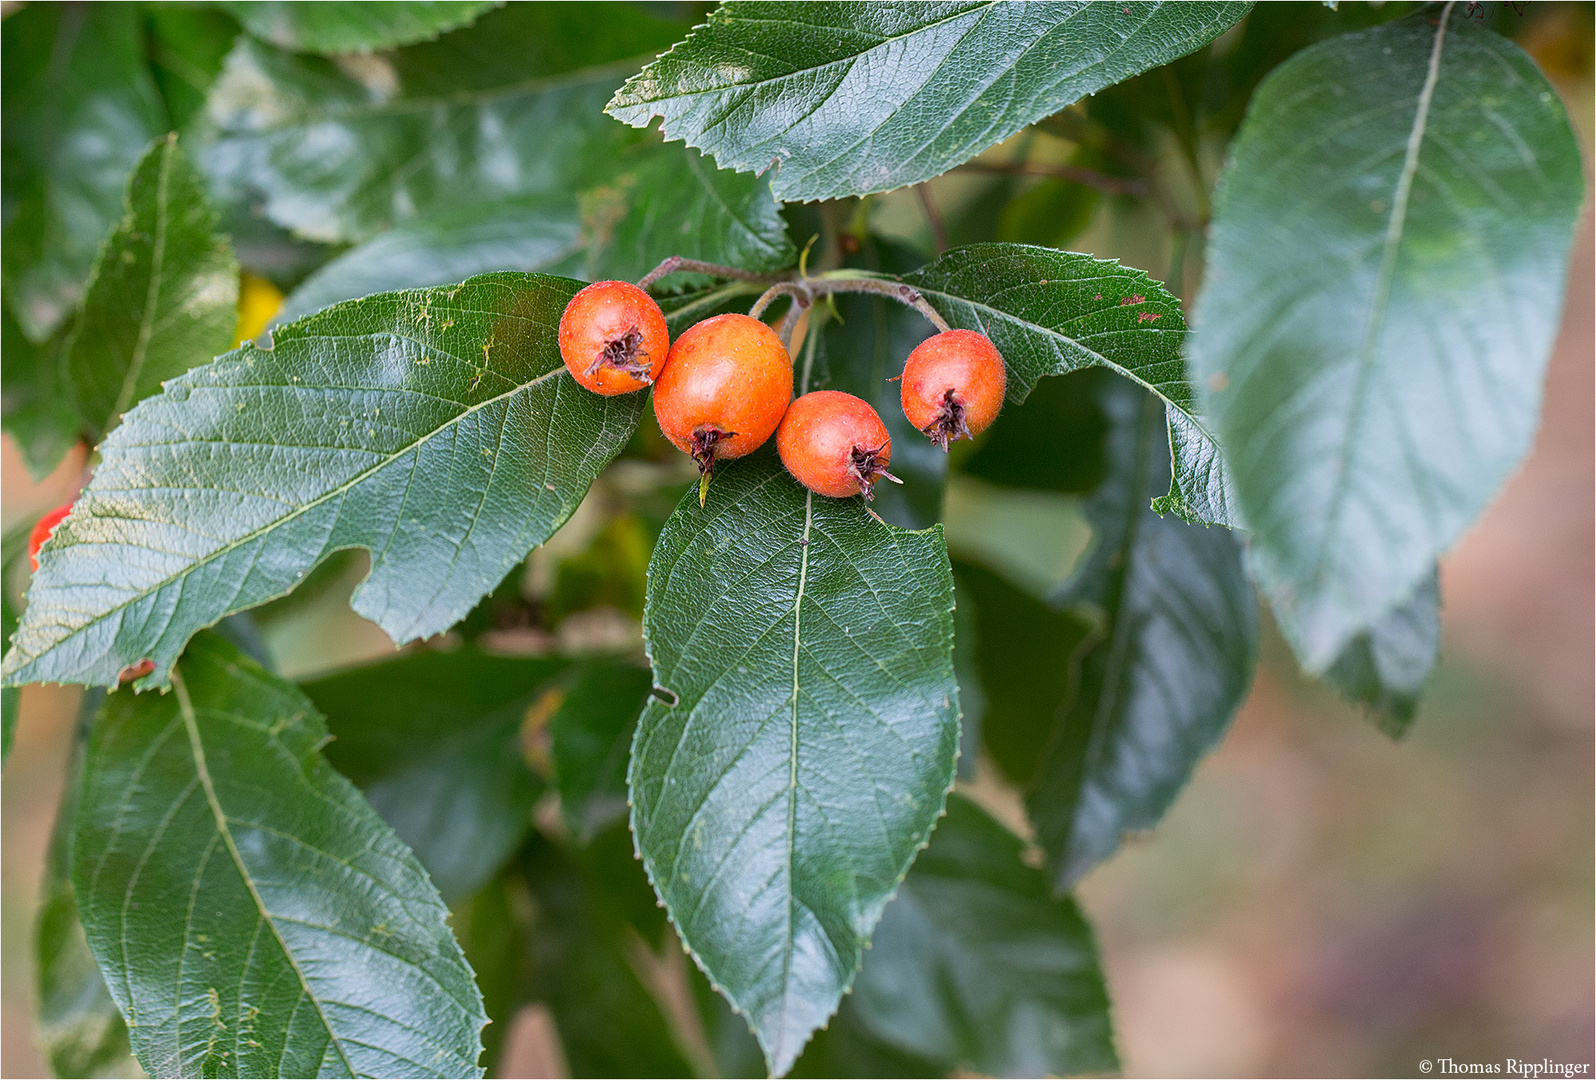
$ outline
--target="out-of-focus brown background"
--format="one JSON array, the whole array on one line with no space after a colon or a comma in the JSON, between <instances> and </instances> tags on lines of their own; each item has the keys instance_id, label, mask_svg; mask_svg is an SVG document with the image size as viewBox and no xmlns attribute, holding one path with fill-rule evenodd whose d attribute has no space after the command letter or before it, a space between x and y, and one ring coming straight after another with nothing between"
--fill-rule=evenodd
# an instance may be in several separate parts
<instances>
[{"instance_id":1,"label":"out-of-focus brown background","mask_svg":"<svg viewBox=\"0 0 1596 1080\"><path fill-rule=\"evenodd\" d=\"M1280 640L1270 635L1253 692L1221 749L1208 759L1162 826L1087 878L1080 896L1100 935L1128 1075L1416 1076L1421 1059L1593 1061L1596 857L1593 721L1596 717L1596 354L1596 258L1588 212L1573 253L1564 323L1550 367L1543 423L1533 454L1482 519L1443 562L1444 654L1408 740L1394 745L1331 694L1302 680ZM76 690L29 687L0 801L0 1076L41 1076L46 1069L32 1042L31 929L42 859L61 782ZM330 617L278 625L273 634L286 674L295 675L390 649L380 632L346 611ZM30 484L8 439L1 450L0 511L7 525L71 496L83 462L72 459L41 485ZM1559 83L1591 160L1592 100L1588 55L1574 69L1526 44ZM518 1025L507 1067L521 1076L558 1063L534 1018Z\"/></svg>"}]
</instances>

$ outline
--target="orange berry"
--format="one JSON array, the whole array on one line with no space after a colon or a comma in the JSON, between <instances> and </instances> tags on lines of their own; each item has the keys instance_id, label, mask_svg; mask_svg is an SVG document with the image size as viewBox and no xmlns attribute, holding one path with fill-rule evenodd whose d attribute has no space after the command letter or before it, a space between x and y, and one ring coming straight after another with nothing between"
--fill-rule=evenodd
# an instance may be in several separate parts
<instances>
[{"instance_id":1,"label":"orange berry","mask_svg":"<svg viewBox=\"0 0 1596 1080\"><path fill-rule=\"evenodd\" d=\"M874 483L881 477L898 480L885 470L891 459L890 437L877 412L866 402L850 394L824 390L806 394L791 403L777 431L778 454L789 472L804 486L820 494L836 498L862 494L870 500Z\"/></svg>"},{"instance_id":2,"label":"orange berry","mask_svg":"<svg viewBox=\"0 0 1596 1080\"><path fill-rule=\"evenodd\" d=\"M793 374L789 355L775 331L760 321L742 314L723 314L695 324L676 339L653 391L653 407L661 430L676 447L696 459L701 475L709 476L716 461L743 457L761 446L776 429L792 398Z\"/></svg>"},{"instance_id":3,"label":"orange berry","mask_svg":"<svg viewBox=\"0 0 1596 1080\"><path fill-rule=\"evenodd\" d=\"M988 428L1002 407L1006 385L1006 369L1001 356L989 338L969 330L957 329L933 335L914 349L906 361L900 389L903 410L909 421L946 451L950 442L959 438L972 438Z\"/></svg>"},{"instance_id":4,"label":"orange berry","mask_svg":"<svg viewBox=\"0 0 1596 1080\"><path fill-rule=\"evenodd\" d=\"M37 572L39 568L38 554L41 548L58 526L71 512L73 503L67 503L48 512L39 519L29 533L27 548L31 571Z\"/></svg>"},{"instance_id":5,"label":"orange berry","mask_svg":"<svg viewBox=\"0 0 1596 1080\"><path fill-rule=\"evenodd\" d=\"M573 377L584 387L602 395L610 396L634 392L657 380L669 354L669 335L662 311L650 296L633 284L620 281L603 281L586 286L571 299L561 316L558 336L562 358Z\"/></svg>"}]
</instances>

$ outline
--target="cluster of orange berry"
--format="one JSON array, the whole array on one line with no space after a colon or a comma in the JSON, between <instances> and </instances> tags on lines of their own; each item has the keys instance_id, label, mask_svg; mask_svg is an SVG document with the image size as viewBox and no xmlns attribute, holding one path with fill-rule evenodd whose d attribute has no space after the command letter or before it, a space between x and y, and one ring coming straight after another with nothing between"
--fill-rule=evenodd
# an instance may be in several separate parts
<instances>
[{"instance_id":1,"label":"cluster of orange berry","mask_svg":"<svg viewBox=\"0 0 1596 1080\"><path fill-rule=\"evenodd\" d=\"M626 281L603 281L585 287L571 300L560 319L559 340L563 362L579 384L602 395L626 394L653 384L653 408L661 430L677 448L693 457L706 480L717 462L746 456L776 434L778 453L788 471L809 490L831 497L872 496L872 486L881 478L897 481L888 471L892 442L877 412L862 399L839 391L815 390L793 400L793 370L788 350L774 329L747 314L721 314L693 325L671 343L663 313L646 291ZM946 451L951 440L976 436L989 426L1001 408L1007 381L1003 360L987 336L955 328L931 336L909 354L901 380L901 404L908 420Z\"/></svg>"}]
</instances>

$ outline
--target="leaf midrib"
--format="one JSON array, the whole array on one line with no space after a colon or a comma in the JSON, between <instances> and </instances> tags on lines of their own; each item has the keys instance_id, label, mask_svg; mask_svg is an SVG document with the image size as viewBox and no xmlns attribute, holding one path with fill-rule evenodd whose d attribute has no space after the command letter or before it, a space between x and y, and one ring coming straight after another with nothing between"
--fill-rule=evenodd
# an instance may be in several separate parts
<instances>
[{"instance_id":1,"label":"leaf midrib","mask_svg":"<svg viewBox=\"0 0 1596 1080\"><path fill-rule=\"evenodd\" d=\"M22 669L144 598L186 578L200 568L287 524L318 506L350 490L377 472L415 451L441 432L448 430L476 412L497 402L512 397L564 372L564 367L560 366L467 408L426 434L373 464L344 483L247 534L222 546L194 561L180 572L167 577L110 608L48 644L44 651L30 656L7 676L7 685L11 685ZM7 659L17 650L13 647L7 654ZM403 339L419 345L423 344L410 338Z\"/></svg>"},{"instance_id":2,"label":"leaf midrib","mask_svg":"<svg viewBox=\"0 0 1596 1080\"><path fill-rule=\"evenodd\" d=\"M801 608L806 590L814 493L806 490L805 523L801 546L800 574L793 608L794 618L792 671L793 675L790 732L788 794L788 809L786 831L787 928L784 937L781 1016L778 1031L778 1052L786 1041L788 1004L791 999L791 971L795 920L796 892L793 877L798 777L801 629Z\"/></svg>"},{"instance_id":3,"label":"leaf midrib","mask_svg":"<svg viewBox=\"0 0 1596 1080\"><path fill-rule=\"evenodd\" d=\"M1384 327L1412 189L1440 67L1448 20L1457 0L1448 0L1436 25L1435 37L1407 143L1403 164L1395 188L1372 302L1359 352L1349 420L1336 460L1336 475L1326 518L1313 564L1311 579L1316 585L1324 576L1331 555L1332 537L1336 535L1351 487L1351 460L1364 417L1375 358L1375 346Z\"/></svg>"},{"instance_id":4,"label":"leaf midrib","mask_svg":"<svg viewBox=\"0 0 1596 1080\"><path fill-rule=\"evenodd\" d=\"M283 938L272 915L267 908L233 838L227 817L220 804L209 770L192 703L181 673L175 667L170 675L179 710L188 738L196 772L219 834L242 881L256 906L258 918L268 926L300 984L302 992L311 1002L329 1038L351 1076L358 1074L328 1019L319 998L311 989L296 957Z\"/></svg>"},{"instance_id":5,"label":"leaf midrib","mask_svg":"<svg viewBox=\"0 0 1596 1080\"><path fill-rule=\"evenodd\" d=\"M162 149L155 203L155 224L151 254L150 277L132 359L105 425L109 429L131 404L148 354L149 341L153 333L155 312L161 295L164 270L164 259L169 221L169 184L172 160L175 148L175 136L168 136Z\"/></svg>"}]
</instances>

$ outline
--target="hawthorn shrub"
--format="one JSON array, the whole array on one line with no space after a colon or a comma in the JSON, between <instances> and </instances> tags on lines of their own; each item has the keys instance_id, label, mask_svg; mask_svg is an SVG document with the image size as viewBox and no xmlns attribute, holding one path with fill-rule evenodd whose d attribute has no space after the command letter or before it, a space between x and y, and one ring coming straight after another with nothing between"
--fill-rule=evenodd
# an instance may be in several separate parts
<instances>
[{"instance_id":1,"label":"hawthorn shrub","mask_svg":"<svg viewBox=\"0 0 1596 1080\"><path fill-rule=\"evenodd\" d=\"M1439 649L1437 559L1481 511L1530 446L1584 181L1560 98L1511 37L1515 8L1480 5L727 2L711 11L627 4L24 4L4 16L4 423L31 470L42 476L80 441L93 448L81 493L28 565L29 520L5 534L5 748L25 683L87 686L36 934L41 1042L63 1076L141 1066L153 1076L476 1076L496 1068L509 1018L528 1001L546 1005L573 1075L893 1075L1081 1073L1116 1069L1108 992L1072 887L1131 832L1155 826L1246 694L1257 657L1260 594L1300 662L1400 737ZM845 493L891 465L872 502L808 491L784 471L772 439L787 402L718 390L707 400L761 437L703 436L698 389L673 390L657 411L706 477L656 430L649 387L663 338L653 322L614 348L621 393L586 391L561 359L561 314L586 281L638 282L659 305L672 343L719 314L758 339L772 394L841 391L783 429L782 455L810 463L822 420L889 436L839 478L836 461L793 465ZM944 540L944 489L971 483L1060 494L1092 536L1069 578L1046 586ZM405 648L380 662L286 679L268 646L285 611L347 567L353 551L370 560L351 605ZM918 343L945 329L982 335L1002 358L979 376L997 420L966 427L942 388L895 382ZM603 476L608 524L540 586L527 564ZM638 649L549 648L562 621L601 605L641 619ZM1023 801L1029 830L1016 836L960 788L979 758ZM1082 251L1130 220L1156 235L1157 264L1138 268ZM677 384L729 354L707 328L686 347Z\"/></svg>"}]
</instances>

